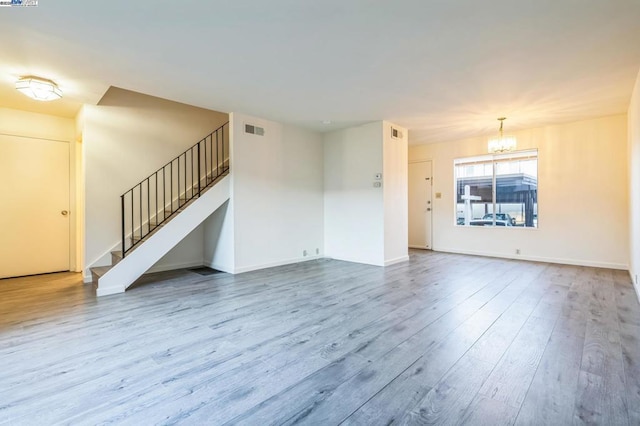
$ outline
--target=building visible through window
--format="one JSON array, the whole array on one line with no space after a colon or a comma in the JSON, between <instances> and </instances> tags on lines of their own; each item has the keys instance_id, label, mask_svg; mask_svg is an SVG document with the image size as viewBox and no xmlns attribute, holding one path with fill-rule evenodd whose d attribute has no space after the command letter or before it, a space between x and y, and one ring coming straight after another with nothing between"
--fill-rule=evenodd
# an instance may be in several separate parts
<instances>
[{"instance_id":1,"label":"building visible through window","mask_svg":"<svg viewBox=\"0 0 640 426\"><path fill-rule=\"evenodd\" d=\"M534 228L538 226L538 203L537 150L460 159L454 161L456 200L456 224L463 226L489 226Z\"/></svg>"}]
</instances>

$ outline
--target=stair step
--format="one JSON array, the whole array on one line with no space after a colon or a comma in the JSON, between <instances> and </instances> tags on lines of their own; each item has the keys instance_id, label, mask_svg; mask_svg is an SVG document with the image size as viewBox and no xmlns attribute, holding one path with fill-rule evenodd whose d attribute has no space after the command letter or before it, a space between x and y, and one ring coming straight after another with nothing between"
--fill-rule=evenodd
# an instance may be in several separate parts
<instances>
[{"instance_id":1,"label":"stair step","mask_svg":"<svg viewBox=\"0 0 640 426\"><path fill-rule=\"evenodd\" d=\"M147 233L145 233L144 238L148 237L156 231L164 226L164 222L159 225L154 224L150 224L149 229ZM142 239L139 235L135 235L131 237L131 241L133 245ZM177 211L182 211L182 209L181 209ZM122 251L118 251L119 254Z\"/></svg>"},{"instance_id":2,"label":"stair step","mask_svg":"<svg viewBox=\"0 0 640 426\"><path fill-rule=\"evenodd\" d=\"M113 251L111 252L112 264L113 265L117 264L123 258L121 249L117 251Z\"/></svg>"},{"instance_id":3,"label":"stair step","mask_svg":"<svg viewBox=\"0 0 640 426\"><path fill-rule=\"evenodd\" d=\"M96 267L90 268L93 282L97 282L99 278L103 276L106 272L112 268L112 266L103 266L99 267Z\"/></svg>"},{"instance_id":4,"label":"stair step","mask_svg":"<svg viewBox=\"0 0 640 426\"><path fill-rule=\"evenodd\" d=\"M168 218L171 214L183 211L186 207L186 205L185 204L181 204L180 208L176 209L178 210L173 211L169 209L167 209L164 211L165 215L165 218Z\"/></svg>"}]
</instances>

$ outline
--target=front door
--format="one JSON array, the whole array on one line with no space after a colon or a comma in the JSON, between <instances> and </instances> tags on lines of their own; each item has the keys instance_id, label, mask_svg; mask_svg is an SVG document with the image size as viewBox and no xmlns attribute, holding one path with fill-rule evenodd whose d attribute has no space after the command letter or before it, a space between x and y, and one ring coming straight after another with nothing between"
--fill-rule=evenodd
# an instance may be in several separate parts
<instances>
[{"instance_id":1,"label":"front door","mask_svg":"<svg viewBox=\"0 0 640 426\"><path fill-rule=\"evenodd\" d=\"M0 211L0 278L28 275L69 270L70 249L69 174L69 143L63 142L4 135L0 135L0 197L2 204Z\"/></svg>"},{"instance_id":2,"label":"front door","mask_svg":"<svg viewBox=\"0 0 640 426\"><path fill-rule=\"evenodd\" d=\"M432 183L432 161L419 162L409 163L408 184L408 191L409 207L408 211L409 221L409 236L408 234L409 247L414 248L431 249L431 237L432 203L431 195Z\"/></svg>"}]
</instances>

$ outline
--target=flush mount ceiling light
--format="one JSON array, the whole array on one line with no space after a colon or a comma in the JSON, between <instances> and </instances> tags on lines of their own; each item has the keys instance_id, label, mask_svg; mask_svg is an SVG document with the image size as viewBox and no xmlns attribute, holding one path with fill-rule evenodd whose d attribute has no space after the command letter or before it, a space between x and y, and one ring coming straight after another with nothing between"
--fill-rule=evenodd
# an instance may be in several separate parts
<instances>
[{"instance_id":1,"label":"flush mount ceiling light","mask_svg":"<svg viewBox=\"0 0 640 426\"><path fill-rule=\"evenodd\" d=\"M62 93L57 84L50 80L32 76L28 76L19 79L16 83L16 89L25 95L35 100L42 101L50 101L59 99L62 97Z\"/></svg>"},{"instance_id":2,"label":"flush mount ceiling light","mask_svg":"<svg viewBox=\"0 0 640 426\"><path fill-rule=\"evenodd\" d=\"M503 128L504 120L506 120L506 117L501 117L497 119L500 121L500 126L499 131L500 135L499 138L493 138L489 140L488 145L488 151L491 153L499 153L511 151L515 150L516 146L516 138L512 136L503 136Z\"/></svg>"}]
</instances>

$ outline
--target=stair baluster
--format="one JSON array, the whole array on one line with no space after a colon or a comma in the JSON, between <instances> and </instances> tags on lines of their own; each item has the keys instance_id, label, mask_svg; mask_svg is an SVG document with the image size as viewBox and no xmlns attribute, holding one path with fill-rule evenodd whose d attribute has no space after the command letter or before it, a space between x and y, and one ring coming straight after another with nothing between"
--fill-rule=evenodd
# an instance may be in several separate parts
<instances>
[{"instance_id":1,"label":"stair baluster","mask_svg":"<svg viewBox=\"0 0 640 426\"><path fill-rule=\"evenodd\" d=\"M199 196L229 171L229 162L225 155L225 144L228 148L228 130L229 122L227 122L121 195L121 219L122 257L124 257L155 230L181 210L192 200ZM174 174L174 162L177 169ZM181 162L183 170L181 174Z\"/></svg>"}]
</instances>

